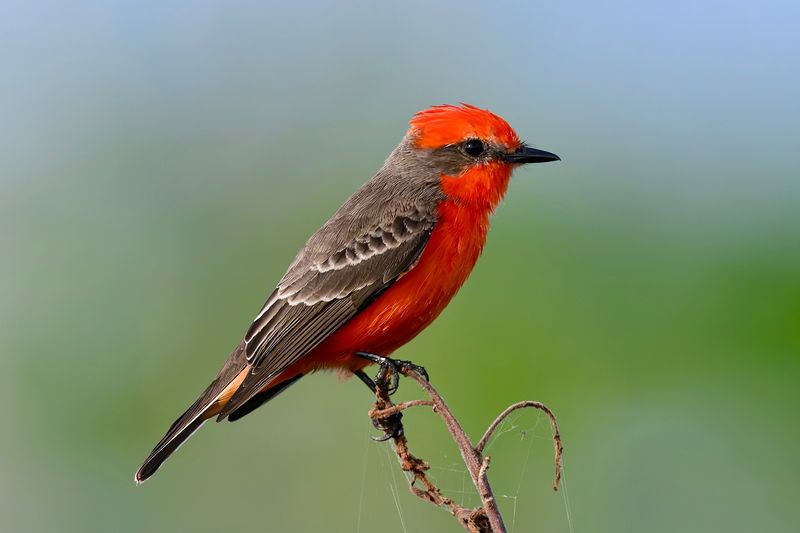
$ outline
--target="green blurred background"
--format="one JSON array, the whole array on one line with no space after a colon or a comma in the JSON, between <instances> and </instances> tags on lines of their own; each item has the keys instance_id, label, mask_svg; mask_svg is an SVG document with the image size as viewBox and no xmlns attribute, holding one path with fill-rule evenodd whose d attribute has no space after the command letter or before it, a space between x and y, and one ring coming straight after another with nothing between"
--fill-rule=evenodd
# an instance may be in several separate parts
<instances>
[{"instance_id":1,"label":"green blurred background","mask_svg":"<svg viewBox=\"0 0 800 533\"><path fill-rule=\"evenodd\" d=\"M436 3L309 2L294 6L252 2L4 2L0 10L0 397L7 413L0 434L0 528L4 531L459 531L449 514L411 497L387 445L370 442L369 395L360 383L325 374L305 379L268 406L236 424L206 425L150 482L136 488L132 474L164 430L210 380L304 240L374 171L401 137L413 112L433 104L467 101L502 114L531 144L560 154L564 162L520 169L494 219L487 249L468 283L437 323L398 354L422 363L475 439L498 411L517 399L540 399L557 411L565 440L566 491L552 492L552 450L546 421L533 412L517 415L492 445L492 480L510 527L517 532L699 532L798 531L800 348L800 76L796 2ZM451 497L475 504L455 449L434 415L419 410L406 416L413 450L434 464L433 475ZM405 383L399 397L420 397L414 384Z\"/></svg>"}]
</instances>

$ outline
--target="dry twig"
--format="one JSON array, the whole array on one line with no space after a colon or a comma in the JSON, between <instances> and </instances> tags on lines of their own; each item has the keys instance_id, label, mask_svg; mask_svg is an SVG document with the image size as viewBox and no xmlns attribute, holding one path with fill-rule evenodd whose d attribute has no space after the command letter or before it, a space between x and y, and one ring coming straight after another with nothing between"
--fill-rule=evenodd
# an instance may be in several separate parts
<instances>
[{"instance_id":1,"label":"dry twig","mask_svg":"<svg viewBox=\"0 0 800 533\"><path fill-rule=\"evenodd\" d=\"M555 414L541 402L525 401L510 405L491 423L478 444L473 446L463 429L439 393L426 379L413 370L402 368L400 372L416 381L430 395L431 400L413 400L394 405L384 387L377 387L376 401L369 415L379 426L389 417L414 406L430 406L442 419L456 444L482 502L482 507L471 509L460 505L444 495L427 477L426 472L430 467L427 463L411 454L401 423L393 438L395 450L403 470L411 474L410 489L415 495L438 506L447 507L466 530L472 533L506 533L506 529L490 485L487 473L491 457L483 455L483 451L493 433L504 419L517 409L532 408L541 410L548 415L554 432L555 460L556 473L553 487L556 491L561 477L563 448Z\"/></svg>"}]
</instances>

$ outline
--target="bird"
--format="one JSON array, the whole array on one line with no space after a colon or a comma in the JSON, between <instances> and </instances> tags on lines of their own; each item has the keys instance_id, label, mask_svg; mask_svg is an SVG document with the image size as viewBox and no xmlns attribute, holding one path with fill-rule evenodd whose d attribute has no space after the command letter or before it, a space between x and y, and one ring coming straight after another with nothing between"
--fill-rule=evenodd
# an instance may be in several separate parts
<instances>
[{"instance_id":1,"label":"bird","mask_svg":"<svg viewBox=\"0 0 800 533\"><path fill-rule=\"evenodd\" d=\"M412 116L406 133L374 176L352 195L303 246L214 379L191 406L177 418L134 475L138 485L148 479L170 455L208 419L236 421L261 406L311 372L334 369L346 375L356 375L372 388L376 384L363 371L368 365L394 363L388 356L419 334L438 317L469 276L485 245L491 215L504 197L513 171L522 164L560 161L558 155L526 145L504 119L486 109L463 103L432 106Z\"/></svg>"}]
</instances>

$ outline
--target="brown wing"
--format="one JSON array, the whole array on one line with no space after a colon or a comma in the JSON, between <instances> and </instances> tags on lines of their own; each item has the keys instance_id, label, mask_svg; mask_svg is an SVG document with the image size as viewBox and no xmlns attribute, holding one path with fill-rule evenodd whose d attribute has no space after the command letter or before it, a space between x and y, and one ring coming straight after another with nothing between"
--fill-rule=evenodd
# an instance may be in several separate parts
<instances>
[{"instance_id":1,"label":"brown wing","mask_svg":"<svg viewBox=\"0 0 800 533\"><path fill-rule=\"evenodd\" d=\"M224 418L260 391L271 379L311 350L354 316L405 272L412 268L423 250L435 223L434 211L408 206L400 212L384 213L383 222L368 230L361 230L348 242L325 251L326 243L340 241L332 232L341 230L342 221L334 219L313 236L267 301L245 336L247 361L252 369L218 416Z\"/></svg>"}]
</instances>

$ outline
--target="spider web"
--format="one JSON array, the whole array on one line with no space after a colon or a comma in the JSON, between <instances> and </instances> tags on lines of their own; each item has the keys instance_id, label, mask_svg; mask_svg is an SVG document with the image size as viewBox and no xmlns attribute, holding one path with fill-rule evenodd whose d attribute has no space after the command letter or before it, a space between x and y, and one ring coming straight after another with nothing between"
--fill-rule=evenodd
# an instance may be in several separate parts
<instances>
[{"instance_id":1,"label":"spider web","mask_svg":"<svg viewBox=\"0 0 800 533\"><path fill-rule=\"evenodd\" d=\"M538 483L549 483L553 470L542 470L539 465L531 467L531 458L544 452L547 458L551 458L552 434L549 419L538 411L522 410L503 420L484 449L484 455L496 455L493 467L498 472L509 469L511 464L518 465L517 483L511 483L512 490L508 490L508 479L515 479L513 475L505 475L502 483L493 479L493 489L501 507L509 532L525 531L525 517L521 512L526 501L530 501L531 495L523 492ZM375 468L380 469L383 485L380 491L391 499L397 514L398 531L422 531L417 527L409 527L409 516L404 511L402 502L407 502L409 506L425 504L409 493L408 479L399 468L396 456L388 444L373 455L371 448L383 445L367 439L365 452L356 532L373 530L375 526L368 526L364 520L365 494L369 492L379 492L377 487L368 487L368 469ZM428 456L420 453L431 465L428 475L429 479L441 489L444 495L454 499L462 506L477 507L482 504L458 451ZM575 533L565 471L563 472L559 490L563 504L566 529L570 533ZM414 449L414 438L410 437L410 447ZM387 520L382 521L382 528L387 529Z\"/></svg>"}]
</instances>

